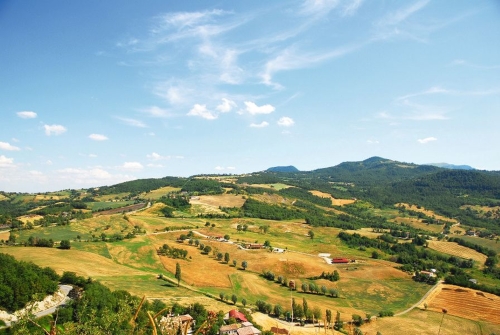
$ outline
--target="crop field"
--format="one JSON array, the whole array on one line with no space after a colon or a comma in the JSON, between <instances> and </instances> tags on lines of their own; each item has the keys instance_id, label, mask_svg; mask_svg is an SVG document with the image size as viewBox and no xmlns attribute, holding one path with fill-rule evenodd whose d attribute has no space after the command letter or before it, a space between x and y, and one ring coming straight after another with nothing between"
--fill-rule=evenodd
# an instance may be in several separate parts
<instances>
[{"instance_id":1,"label":"crop field","mask_svg":"<svg viewBox=\"0 0 500 335\"><path fill-rule=\"evenodd\" d=\"M265 202L271 204L288 205L292 205L294 200L290 199L286 199L280 195L276 194L256 194L251 196L252 198L262 202Z\"/></svg>"},{"instance_id":2,"label":"crop field","mask_svg":"<svg viewBox=\"0 0 500 335\"><path fill-rule=\"evenodd\" d=\"M468 242L483 246L496 251L499 255L500 253L500 242L495 239L490 239L477 237L469 236L460 236L460 238Z\"/></svg>"},{"instance_id":3,"label":"crop field","mask_svg":"<svg viewBox=\"0 0 500 335\"><path fill-rule=\"evenodd\" d=\"M447 242L441 241L429 240L429 248L444 253L466 259L472 259L478 263L482 265L486 262L487 256L474 250L460 245L454 242Z\"/></svg>"},{"instance_id":4,"label":"crop field","mask_svg":"<svg viewBox=\"0 0 500 335\"><path fill-rule=\"evenodd\" d=\"M9 198L2 194L0 194L0 201L6 200L10 199Z\"/></svg>"},{"instance_id":5,"label":"crop field","mask_svg":"<svg viewBox=\"0 0 500 335\"><path fill-rule=\"evenodd\" d=\"M428 310L441 312L443 308L446 309L448 314L458 316L466 319L488 321L500 325L500 297L495 295L467 288L464 288L452 285L442 285L439 291L431 296L427 301L428 306Z\"/></svg>"},{"instance_id":6,"label":"crop field","mask_svg":"<svg viewBox=\"0 0 500 335\"><path fill-rule=\"evenodd\" d=\"M426 215L426 216L433 217L438 220L454 223L453 224L459 223L456 219L450 218L445 217L434 212L430 210L428 210L423 207L419 208L415 205L411 205L404 203L399 203L394 206L403 206L407 209L422 213Z\"/></svg>"},{"instance_id":7,"label":"crop field","mask_svg":"<svg viewBox=\"0 0 500 335\"><path fill-rule=\"evenodd\" d=\"M293 187L293 186L288 185L281 183L277 183L273 184L254 184L248 185L252 187L266 188L273 189L277 191L288 188Z\"/></svg>"},{"instance_id":8,"label":"crop field","mask_svg":"<svg viewBox=\"0 0 500 335\"><path fill-rule=\"evenodd\" d=\"M19 220L26 224L26 223L30 222L32 223L36 220L42 219L43 217L44 216L33 214L29 214L31 215L26 215L18 217L16 218Z\"/></svg>"},{"instance_id":9,"label":"crop field","mask_svg":"<svg viewBox=\"0 0 500 335\"><path fill-rule=\"evenodd\" d=\"M1 240L6 241L8 240L10 236L10 232L6 231L1 231L0 234L0 242Z\"/></svg>"},{"instance_id":10,"label":"crop field","mask_svg":"<svg viewBox=\"0 0 500 335\"><path fill-rule=\"evenodd\" d=\"M316 196L327 198L330 198L332 201L332 205L337 206L341 206L353 203L357 200L351 199L340 199L332 197L330 194L315 190L311 191L310 192L310 193Z\"/></svg>"},{"instance_id":11,"label":"crop field","mask_svg":"<svg viewBox=\"0 0 500 335\"><path fill-rule=\"evenodd\" d=\"M182 189L177 187L166 186L146 193L142 193L140 197L148 199L156 200L170 193L174 192L178 192Z\"/></svg>"},{"instance_id":12,"label":"crop field","mask_svg":"<svg viewBox=\"0 0 500 335\"><path fill-rule=\"evenodd\" d=\"M444 225L442 224L430 224L424 223L420 220L414 217L401 217L399 216L392 220L391 221L401 224L403 223L411 226L415 228L435 233L439 233L442 232Z\"/></svg>"},{"instance_id":13,"label":"crop field","mask_svg":"<svg viewBox=\"0 0 500 335\"><path fill-rule=\"evenodd\" d=\"M108 200L110 201L91 202L87 203L89 209L96 211L101 210L105 208L111 208L111 209L128 206L134 203L133 201L114 201Z\"/></svg>"},{"instance_id":14,"label":"crop field","mask_svg":"<svg viewBox=\"0 0 500 335\"><path fill-rule=\"evenodd\" d=\"M199 204L213 207L218 208L219 206L224 207L242 207L246 200L240 195L226 194L222 194L220 195L204 195L190 198L190 204Z\"/></svg>"}]
</instances>

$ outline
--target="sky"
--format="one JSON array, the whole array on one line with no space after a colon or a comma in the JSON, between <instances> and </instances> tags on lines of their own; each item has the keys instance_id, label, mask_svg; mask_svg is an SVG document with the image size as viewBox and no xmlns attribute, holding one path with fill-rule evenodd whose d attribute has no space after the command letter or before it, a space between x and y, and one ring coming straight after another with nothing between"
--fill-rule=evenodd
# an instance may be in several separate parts
<instances>
[{"instance_id":1,"label":"sky","mask_svg":"<svg viewBox=\"0 0 500 335\"><path fill-rule=\"evenodd\" d=\"M467 164L479 169L500 170L500 1L438 0L397 1L375 0L197 1L47 0L1 0L0 11L0 192L41 192L104 186L135 179L202 174L237 174L261 171L274 166L292 165L304 171L333 166L345 161L359 161L375 156L416 164L436 163Z\"/></svg>"}]
</instances>

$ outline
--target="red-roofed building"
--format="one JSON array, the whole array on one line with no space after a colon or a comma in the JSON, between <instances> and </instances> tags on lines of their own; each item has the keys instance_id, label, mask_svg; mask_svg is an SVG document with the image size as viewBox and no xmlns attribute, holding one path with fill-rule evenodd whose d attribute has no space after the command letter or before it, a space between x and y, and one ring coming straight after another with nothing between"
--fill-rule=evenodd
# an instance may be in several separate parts
<instances>
[{"instance_id":1,"label":"red-roofed building","mask_svg":"<svg viewBox=\"0 0 500 335\"><path fill-rule=\"evenodd\" d=\"M227 318L233 318L240 322L248 322L248 321L244 315L244 314L238 311L233 309L234 310L230 310L227 316Z\"/></svg>"}]
</instances>

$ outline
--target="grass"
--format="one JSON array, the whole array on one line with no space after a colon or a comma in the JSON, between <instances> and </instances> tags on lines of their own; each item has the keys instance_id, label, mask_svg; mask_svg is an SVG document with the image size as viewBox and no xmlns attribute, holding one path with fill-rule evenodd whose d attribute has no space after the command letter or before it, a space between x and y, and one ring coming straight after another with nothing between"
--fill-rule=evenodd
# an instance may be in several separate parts
<instances>
[{"instance_id":1,"label":"grass","mask_svg":"<svg viewBox=\"0 0 500 335\"><path fill-rule=\"evenodd\" d=\"M486 247L497 252L497 254L500 254L500 242L495 240L492 240L484 238L468 236L458 236L459 238L471 243L473 243L481 246Z\"/></svg>"},{"instance_id":2,"label":"grass","mask_svg":"<svg viewBox=\"0 0 500 335\"><path fill-rule=\"evenodd\" d=\"M102 201L98 202L91 202L87 203L87 206L93 211L98 211L104 209L113 209L123 207L130 205L134 203L134 201Z\"/></svg>"}]
</instances>

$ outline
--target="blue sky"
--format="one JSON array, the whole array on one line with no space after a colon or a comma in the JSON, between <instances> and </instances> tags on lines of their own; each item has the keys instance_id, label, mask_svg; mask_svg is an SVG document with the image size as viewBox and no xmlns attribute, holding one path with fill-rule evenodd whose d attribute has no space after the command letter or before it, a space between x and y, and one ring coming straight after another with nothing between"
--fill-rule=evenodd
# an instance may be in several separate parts
<instances>
[{"instance_id":1,"label":"blue sky","mask_svg":"<svg viewBox=\"0 0 500 335\"><path fill-rule=\"evenodd\" d=\"M441 162L471 165L479 169L500 170L500 37L500 3L496 1L433 0L407 1L358 0L274 1L121 1L5 0L0 2L0 118L0 191L34 192L102 186L139 178L194 175L204 173L243 173L263 170L276 165L293 165L304 171L377 156L419 164Z\"/></svg>"}]
</instances>

